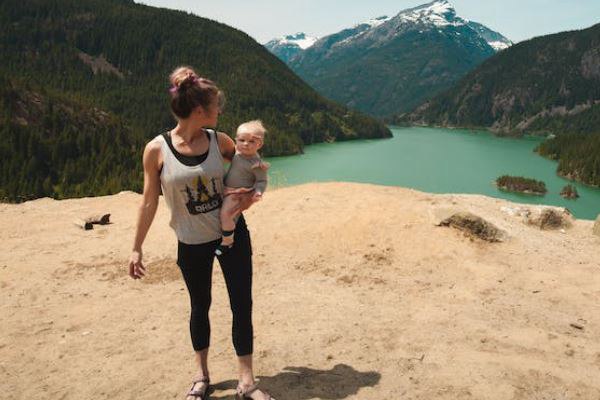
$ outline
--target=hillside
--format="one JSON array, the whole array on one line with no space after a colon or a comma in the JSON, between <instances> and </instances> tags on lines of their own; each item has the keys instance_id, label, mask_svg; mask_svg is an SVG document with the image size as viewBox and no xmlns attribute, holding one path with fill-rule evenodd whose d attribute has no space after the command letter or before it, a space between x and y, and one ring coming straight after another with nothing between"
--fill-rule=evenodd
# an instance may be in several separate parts
<instances>
[{"instance_id":1,"label":"hillside","mask_svg":"<svg viewBox=\"0 0 600 400\"><path fill-rule=\"evenodd\" d=\"M576 221L566 231L541 231L502 211L525 206L479 195L435 195L402 188L328 182L269 191L246 215L254 248L254 299L255 367L262 384L278 399L295 400L326 399L347 400L418 399L455 400L556 399L567 398L594 399L600 398L600 348L597 334L600 329L598 249L600 238L592 235L592 221ZM188 330L189 298L175 262L177 243L168 225L168 211L162 200L143 250L149 274L141 281L130 280L125 271L141 196L130 191L111 196L57 201L49 199L0 205L0 283L2 334L0 338L0 389L5 400L29 398L60 399L183 399L193 374L193 355ZM232 347L229 303L220 268L215 263L212 293L210 371L216 390L211 399L232 399L236 383L236 358ZM507 232L509 238L500 244L473 240L451 228L434 226L436 213L447 208L474 212ZM73 219L100 212L111 212L112 224L85 231L72 224Z\"/></svg>"},{"instance_id":2,"label":"hillside","mask_svg":"<svg viewBox=\"0 0 600 400\"><path fill-rule=\"evenodd\" d=\"M533 134L600 134L600 23L587 29L544 36L521 42L487 60L452 88L418 107L415 111L399 116L395 122L462 127L486 128L501 134L520 135L524 133ZM575 156L583 158L592 172L583 172L580 167L567 167L563 171L564 175L585 176L584 182L600 185L600 163L597 159L597 152L577 151ZM593 135L585 138L589 145L578 146L581 140L559 139L571 149L597 147L593 142L599 139ZM542 154L553 154L558 158L558 153L547 148ZM572 151L562 151L563 155ZM564 160L563 164L573 164Z\"/></svg>"},{"instance_id":3,"label":"hillside","mask_svg":"<svg viewBox=\"0 0 600 400\"><path fill-rule=\"evenodd\" d=\"M20 153L2 160L0 184L2 199L13 201L41 196L93 195L140 187L135 178L141 169L139 151L147 140L173 126L174 121L168 109L167 76L176 65L191 64L203 75L215 80L227 94L227 106L218 128L232 134L239 123L249 119L262 118L269 130L264 149L265 156L301 153L304 145L324 141L389 137L391 132L378 121L324 99L259 44L244 33L222 24L182 12L150 7L127 0L8 0L0 3L0 20L4 29L0 33L0 52L3 61L0 70L3 94L0 110L3 154ZM125 162L115 164L98 156L113 144L126 146L115 153ZM60 180L68 171L65 166L74 164L80 176L68 184ZM98 174L114 183L85 186ZM88 136L94 138L89 146L79 146L77 142ZM108 131L125 141L112 143ZM40 160L39 154L55 154L56 158ZM26 170L21 166L35 158L32 169ZM65 151L58 144L78 148L75 152ZM35 115L21 112L30 106L37 110ZM107 169L88 168L104 161ZM106 119L85 118L100 112ZM35 136L36 148L26 145ZM74 110L65 113L51 110ZM78 182L86 187L74 188ZM60 123L46 124L50 119Z\"/></svg>"},{"instance_id":4,"label":"hillside","mask_svg":"<svg viewBox=\"0 0 600 400\"><path fill-rule=\"evenodd\" d=\"M584 30L567 32L544 36L521 42L489 59L469 74L452 88L424 104L412 113L404 116L415 122L436 123L452 126L466 126L487 127L500 133L545 133L558 130L576 133L600 132L600 125L596 124L585 126L585 122L591 120L600 108L600 24ZM577 118L584 112L588 113L587 118Z\"/></svg>"},{"instance_id":5,"label":"hillside","mask_svg":"<svg viewBox=\"0 0 600 400\"><path fill-rule=\"evenodd\" d=\"M541 155L554 160L558 160L557 173L564 177L586 183L591 185L600 186L600 134L587 135L581 134L561 134L563 135L548 139L539 145L536 151ZM600 125L600 118L597 123Z\"/></svg>"},{"instance_id":6,"label":"hillside","mask_svg":"<svg viewBox=\"0 0 600 400\"><path fill-rule=\"evenodd\" d=\"M0 97L3 105L0 109L0 200L21 201L46 196L61 198L112 194L126 188L138 191L142 189L143 175L140 163L145 138L129 126L123 119L85 103L75 101L62 94L32 89L26 82L13 83L0 77Z\"/></svg>"}]
</instances>

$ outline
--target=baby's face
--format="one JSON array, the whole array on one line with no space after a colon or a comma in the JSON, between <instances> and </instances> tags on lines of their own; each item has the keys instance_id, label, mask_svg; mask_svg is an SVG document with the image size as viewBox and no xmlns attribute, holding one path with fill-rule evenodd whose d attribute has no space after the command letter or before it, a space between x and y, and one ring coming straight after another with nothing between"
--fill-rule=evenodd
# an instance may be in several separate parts
<instances>
[{"instance_id":1,"label":"baby's face","mask_svg":"<svg viewBox=\"0 0 600 400\"><path fill-rule=\"evenodd\" d=\"M252 156L256 155L258 150L262 147L262 139L254 133L246 131L241 131L236 134L236 150L243 155L248 156Z\"/></svg>"}]
</instances>

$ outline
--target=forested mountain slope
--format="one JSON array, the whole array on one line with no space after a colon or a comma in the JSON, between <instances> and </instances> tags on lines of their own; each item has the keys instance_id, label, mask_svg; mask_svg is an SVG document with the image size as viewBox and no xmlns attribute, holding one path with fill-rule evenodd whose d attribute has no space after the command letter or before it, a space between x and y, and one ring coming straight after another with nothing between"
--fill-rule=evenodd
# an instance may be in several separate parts
<instances>
[{"instance_id":1,"label":"forested mountain slope","mask_svg":"<svg viewBox=\"0 0 600 400\"><path fill-rule=\"evenodd\" d=\"M0 3L0 18L3 28L0 34L0 77L2 81L2 121L0 141L3 155L0 167L0 187L2 198L12 200L42 196L90 195L139 188L141 183L140 150L148 139L175 125L168 107L168 74L176 65L191 65L202 75L215 81L227 94L227 106L218 128L231 134L239 123L249 119L262 118L269 130L264 149L264 155L301 153L303 145L328 140L387 137L391 132L378 121L347 109L321 97L274 56L243 32L213 21L182 12L150 7L127 0L7 0ZM100 156L109 147L119 155L114 163ZM85 136L91 139L90 145L78 146ZM79 173L73 174L65 168L71 164ZM98 162L106 162L106 169L98 170ZM48 154L55 154L54 159L43 158ZM76 150L64 151L65 146Z\"/></svg>"}]
</instances>

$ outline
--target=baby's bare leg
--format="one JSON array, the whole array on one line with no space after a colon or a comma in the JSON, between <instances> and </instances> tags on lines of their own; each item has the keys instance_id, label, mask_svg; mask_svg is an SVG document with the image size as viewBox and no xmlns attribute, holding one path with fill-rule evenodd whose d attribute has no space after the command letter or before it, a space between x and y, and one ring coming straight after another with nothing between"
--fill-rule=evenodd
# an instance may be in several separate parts
<instances>
[{"instance_id":1,"label":"baby's bare leg","mask_svg":"<svg viewBox=\"0 0 600 400\"><path fill-rule=\"evenodd\" d=\"M234 218L237 213L238 203L239 202L235 199L235 195L229 195L224 198L222 206L220 212L221 226L224 231L234 230L235 226Z\"/></svg>"},{"instance_id":2,"label":"baby's bare leg","mask_svg":"<svg viewBox=\"0 0 600 400\"><path fill-rule=\"evenodd\" d=\"M223 237L223 244L227 245L233 243L233 233L235 226L234 218L236 214L237 202L234 195L229 195L224 198L223 204L220 213L221 223L221 227L224 234ZM229 234L227 233L232 232Z\"/></svg>"},{"instance_id":3,"label":"baby's bare leg","mask_svg":"<svg viewBox=\"0 0 600 400\"><path fill-rule=\"evenodd\" d=\"M236 199L236 195L229 195L225 197L220 212L221 228L223 232L223 236L221 244L223 246L229 247L233 244L234 238L233 233L235 229L235 223L234 218L237 213L238 203Z\"/></svg>"}]
</instances>

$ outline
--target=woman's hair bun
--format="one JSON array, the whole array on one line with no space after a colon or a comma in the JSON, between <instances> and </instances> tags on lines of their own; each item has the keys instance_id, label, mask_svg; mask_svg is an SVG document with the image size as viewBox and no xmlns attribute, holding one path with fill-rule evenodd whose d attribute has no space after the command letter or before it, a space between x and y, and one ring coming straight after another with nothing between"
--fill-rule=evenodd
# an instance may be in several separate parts
<instances>
[{"instance_id":1,"label":"woman's hair bun","mask_svg":"<svg viewBox=\"0 0 600 400\"><path fill-rule=\"evenodd\" d=\"M178 86L178 90L182 91L196 84L198 78L196 75L190 74L182 80L179 84Z\"/></svg>"},{"instance_id":2,"label":"woman's hair bun","mask_svg":"<svg viewBox=\"0 0 600 400\"><path fill-rule=\"evenodd\" d=\"M198 78L197 74L195 72L191 67L183 66L179 67L172 72L170 76L170 82L173 88L180 89L192 86Z\"/></svg>"},{"instance_id":3,"label":"woman's hair bun","mask_svg":"<svg viewBox=\"0 0 600 400\"><path fill-rule=\"evenodd\" d=\"M188 66L179 66L170 74L169 79L171 86L169 90L171 97L171 107L174 114L179 118L187 118L195 107L200 106L206 109L215 101L220 109L224 103L224 96L213 81L198 76L194 70Z\"/></svg>"}]
</instances>

